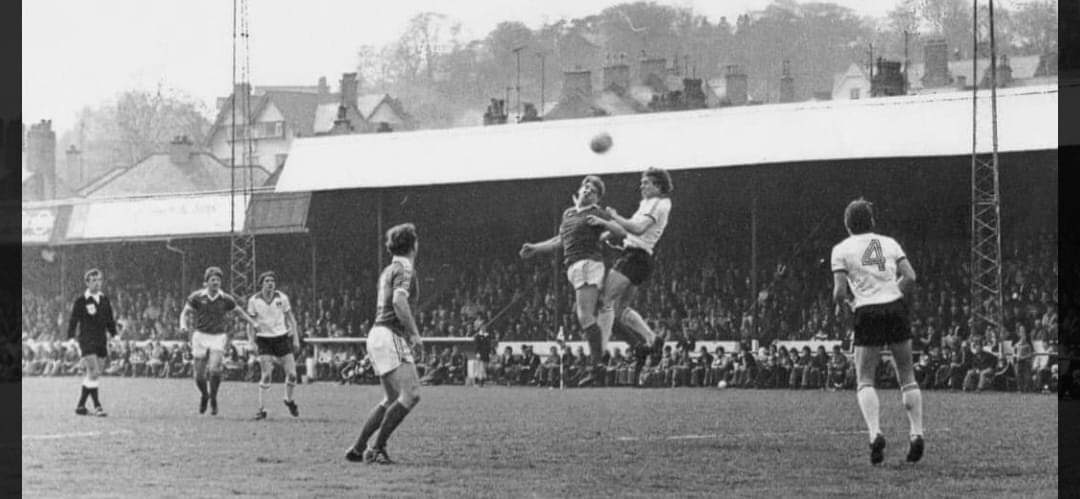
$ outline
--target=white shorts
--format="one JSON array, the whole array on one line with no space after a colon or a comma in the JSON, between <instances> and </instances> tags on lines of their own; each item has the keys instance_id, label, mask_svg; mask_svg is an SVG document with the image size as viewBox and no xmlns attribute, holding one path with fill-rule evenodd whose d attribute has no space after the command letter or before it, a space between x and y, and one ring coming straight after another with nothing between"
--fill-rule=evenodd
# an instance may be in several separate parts
<instances>
[{"instance_id":1,"label":"white shorts","mask_svg":"<svg viewBox=\"0 0 1080 499\"><path fill-rule=\"evenodd\" d=\"M575 290L588 285L593 285L598 287L602 287L604 277L605 269L603 262L599 261L584 259L586 260L580 260L570 265L567 270L567 278Z\"/></svg>"},{"instance_id":2,"label":"white shorts","mask_svg":"<svg viewBox=\"0 0 1080 499\"><path fill-rule=\"evenodd\" d=\"M404 363L415 363L411 348L405 338L393 333L390 329L384 326L375 326L369 332L366 341L367 352L372 364L373 369L378 376L386 375Z\"/></svg>"},{"instance_id":3,"label":"white shorts","mask_svg":"<svg viewBox=\"0 0 1080 499\"><path fill-rule=\"evenodd\" d=\"M192 355L196 358L201 358L207 356L208 352L215 351L224 354L227 343L227 334L209 334L196 331L192 333L191 340Z\"/></svg>"}]
</instances>

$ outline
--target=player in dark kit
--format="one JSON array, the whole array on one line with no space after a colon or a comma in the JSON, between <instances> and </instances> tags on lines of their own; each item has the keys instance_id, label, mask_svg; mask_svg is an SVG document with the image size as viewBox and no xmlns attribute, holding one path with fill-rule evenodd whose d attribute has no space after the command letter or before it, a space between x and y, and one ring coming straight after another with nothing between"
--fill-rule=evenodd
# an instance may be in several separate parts
<instances>
[{"instance_id":1,"label":"player in dark kit","mask_svg":"<svg viewBox=\"0 0 1080 499\"><path fill-rule=\"evenodd\" d=\"M91 397L95 406L94 415L103 417L107 415L100 404L98 392L100 374L108 357L107 334L115 338L117 329L110 301L107 296L102 293L103 273L95 268L87 271L83 277L87 287L84 293L75 299L68 324L68 338L77 338L85 373L75 414L82 415L88 414L85 404L87 397Z\"/></svg>"},{"instance_id":2,"label":"player in dark kit","mask_svg":"<svg viewBox=\"0 0 1080 499\"><path fill-rule=\"evenodd\" d=\"M380 379L386 396L368 417L356 442L346 453L346 459L355 462L393 464L386 451L386 445L389 437L419 401L419 380L415 363L422 353L421 338L413 316L409 298L416 300L414 264L418 249L417 233L414 224L403 224L392 227L386 234L386 246L392 257L392 261L379 276L376 317L374 325L367 335L366 345L373 369ZM373 446L368 446L368 441L378 431Z\"/></svg>"},{"instance_id":3,"label":"player in dark kit","mask_svg":"<svg viewBox=\"0 0 1080 499\"><path fill-rule=\"evenodd\" d=\"M854 337L856 368L858 382L857 399L869 431L872 465L882 463L886 442L880 430L879 402L874 386L881 350L889 349L895 364L904 406L910 423L910 438L907 462L918 462L924 453L921 392L913 374L912 337L905 297L910 296L916 281L915 272L900 246L894 239L873 232L875 224L871 203L861 198L849 203L844 214L844 222L850 236L833 248L831 258L834 281L833 297L839 311L848 306L854 313ZM854 300L848 299L849 288Z\"/></svg>"},{"instance_id":4,"label":"player in dark kit","mask_svg":"<svg viewBox=\"0 0 1080 499\"><path fill-rule=\"evenodd\" d=\"M596 319L597 306L605 274L601 236L605 229L601 226L590 225L588 221L591 217L607 220L611 217L598 204L606 189L600 176L590 175L583 179L573 199L574 205L564 211L558 235L539 243L525 243L519 253L522 258L529 258L540 253L549 253L561 248L567 270L567 277L575 290L577 318L590 348L590 354L594 364L599 364L604 348L602 333Z\"/></svg>"},{"instance_id":5,"label":"player in dark kit","mask_svg":"<svg viewBox=\"0 0 1080 499\"><path fill-rule=\"evenodd\" d=\"M232 312L239 315L256 330L272 333L245 313L233 297L221 290L223 272L220 268L212 266L204 271L205 288L196 291L189 296L180 315L179 329L185 333L189 331L188 315L193 314L195 322L195 328L190 337L192 353L194 358L194 378L201 395L199 409L200 414L205 413L209 401L212 415L217 415L218 411L217 395L222 375L224 354L228 343L228 314ZM207 386L207 378L209 378L209 390Z\"/></svg>"}]
</instances>

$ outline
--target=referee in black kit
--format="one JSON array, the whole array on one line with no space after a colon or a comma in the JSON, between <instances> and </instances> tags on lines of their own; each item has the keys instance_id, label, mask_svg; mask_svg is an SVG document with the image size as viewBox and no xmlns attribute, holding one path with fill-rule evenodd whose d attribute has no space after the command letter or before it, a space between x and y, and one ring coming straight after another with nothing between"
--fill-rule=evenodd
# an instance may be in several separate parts
<instances>
[{"instance_id":1,"label":"referee in black kit","mask_svg":"<svg viewBox=\"0 0 1080 499\"><path fill-rule=\"evenodd\" d=\"M75 338L77 332L78 344L81 353L85 376L82 382L81 392L75 414L88 415L85 403L88 396L92 398L95 408L93 415L103 417L107 415L101 405L98 395L99 376L103 368L102 364L107 362L108 353L106 332L115 338L117 329L112 308L109 300L102 292L103 273L95 268L85 272L84 279L87 287L86 291L75 299L72 309L68 327L68 338Z\"/></svg>"}]
</instances>

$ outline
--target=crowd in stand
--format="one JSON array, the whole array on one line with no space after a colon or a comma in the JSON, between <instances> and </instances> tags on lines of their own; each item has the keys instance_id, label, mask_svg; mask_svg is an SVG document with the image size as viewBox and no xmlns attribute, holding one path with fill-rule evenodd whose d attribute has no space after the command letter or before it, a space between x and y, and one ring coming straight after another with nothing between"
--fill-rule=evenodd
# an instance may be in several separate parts
<instances>
[{"instance_id":1,"label":"crowd in stand","mask_svg":"<svg viewBox=\"0 0 1080 499\"><path fill-rule=\"evenodd\" d=\"M964 385L1042 388L1051 372L1028 384L1029 378L1052 365L1043 361L1058 341L1056 240L1051 233L1011 238L1003 244L1003 280L1005 326L1002 331L972 331L967 252L964 241L905 242L905 246L920 275L920 288L910 302L916 351L926 352L919 367L933 386L959 388ZM750 299L750 274L743 259L683 243L659 250L656 271L636 299L635 306L668 340L687 342L714 340L771 343L777 340L847 340L851 330L838 323L830 297L831 279L827 261L831 242L812 238L758 275L759 299ZM554 340L561 326L570 338L578 337L572 312L572 293L551 269L550 262L521 262L512 253L502 258L472 259L417 266L426 288L416 317L423 336L465 337L473 334L472 322L506 311L489 329L497 341ZM612 374L592 378L614 379L616 384L714 384L724 381L731 386L827 386L826 352L792 353L775 349L768 354L692 355L677 350L645 366L631 381L617 353L607 363ZM177 330L184 297L133 273L116 272L106 277L106 291L113 299L123 347L115 348L124 373L183 374L185 348L133 347L133 341L187 340ZM281 288L291 296L303 337L360 337L369 329L374 310L373 286L344 285L347 276L336 276L338 281L320 283L319 297L314 297L308 282L283 282ZM24 288L22 299L23 339L33 341L37 348L23 347L23 360L33 365L29 375L63 373L72 354L61 345L71 297L49 296ZM338 373L350 362L347 357L316 362L321 374ZM551 369L528 369L528 382L551 384ZM731 358L732 369L700 364L705 356ZM464 368L451 362L454 353L439 352L451 356L443 366L453 380ZM979 380L971 381L966 362L978 362ZM992 353L995 361L972 354L976 344ZM246 352L236 352L235 364L253 364ZM743 363L741 356L755 357L753 374ZM493 360L494 376L503 376L506 367ZM803 377L800 362L817 362ZM577 363L579 357L569 352L564 366ZM571 368L570 381L581 374Z\"/></svg>"}]
</instances>

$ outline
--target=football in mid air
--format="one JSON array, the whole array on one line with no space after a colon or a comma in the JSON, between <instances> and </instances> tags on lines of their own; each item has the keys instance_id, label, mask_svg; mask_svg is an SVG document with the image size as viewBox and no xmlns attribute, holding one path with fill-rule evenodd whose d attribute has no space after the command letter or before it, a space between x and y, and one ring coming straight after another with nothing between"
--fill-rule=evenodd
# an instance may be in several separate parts
<instances>
[{"instance_id":1,"label":"football in mid air","mask_svg":"<svg viewBox=\"0 0 1080 499\"><path fill-rule=\"evenodd\" d=\"M608 133L604 132L593 137L590 143L590 147L593 152L598 154L602 154L608 151L612 147L613 143L612 137Z\"/></svg>"}]
</instances>

